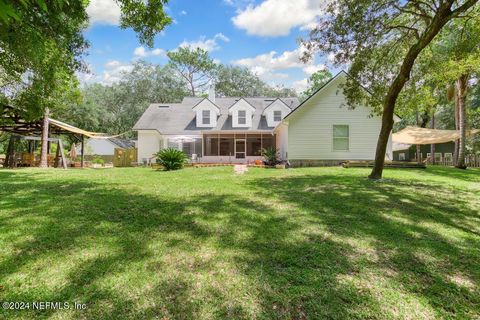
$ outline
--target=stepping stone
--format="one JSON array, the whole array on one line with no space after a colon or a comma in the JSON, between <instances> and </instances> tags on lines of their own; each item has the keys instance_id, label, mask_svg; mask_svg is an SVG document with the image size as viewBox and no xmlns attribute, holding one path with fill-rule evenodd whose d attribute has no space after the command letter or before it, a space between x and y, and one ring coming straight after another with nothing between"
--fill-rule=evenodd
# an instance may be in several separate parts
<instances>
[{"instance_id":1,"label":"stepping stone","mask_svg":"<svg viewBox=\"0 0 480 320\"><path fill-rule=\"evenodd\" d=\"M234 168L234 172L237 174L243 174L248 171L248 169L247 165L235 165Z\"/></svg>"}]
</instances>

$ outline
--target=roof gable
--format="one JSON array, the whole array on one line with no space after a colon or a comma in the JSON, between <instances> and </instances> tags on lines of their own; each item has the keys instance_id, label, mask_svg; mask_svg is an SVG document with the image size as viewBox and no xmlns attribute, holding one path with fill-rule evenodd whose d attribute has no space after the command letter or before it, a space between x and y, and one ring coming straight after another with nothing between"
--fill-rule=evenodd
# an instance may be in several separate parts
<instances>
[{"instance_id":1,"label":"roof gable","mask_svg":"<svg viewBox=\"0 0 480 320\"><path fill-rule=\"evenodd\" d=\"M196 111L197 109L202 108L207 108L212 109L212 108L218 113L216 114L220 114L220 109L217 105L207 98L204 98L193 107L192 110Z\"/></svg>"},{"instance_id":2,"label":"roof gable","mask_svg":"<svg viewBox=\"0 0 480 320\"><path fill-rule=\"evenodd\" d=\"M284 101L279 98L277 98L264 109L263 114L264 115L266 114L268 110L272 108L272 107L279 106L288 112L292 111L291 110Z\"/></svg>"},{"instance_id":3,"label":"roof gable","mask_svg":"<svg viewBox=\"0 0 480 320\"><path fill-rule=\"evenodd\" d=\"M314 97L333 83L336 79L340 78L340 76L346 77L350 77L356 81L353 77L343 70L342 70L330 79L322 86L314 92L306 99L296 108L283 119L285 120L289 117L296 111L299 109ZM357 84L370 95L372 95L372 93L366 88L357 81ZM401 118L395 114L394 115L394 122L398 122L401 121Z\"/></svg>"},{"instance_id":4,"label":"roof gable","mask_svg":"<svg viewBox=\"0 0 480 320\"><path fill-rule=\"evenodd\" d=\"M241 98L229 107L229 113L234 109L244 107L251 110L251 112L255 112L256 108L251 105L246 99L242 98Z\"/></svg>"}]
</instances>

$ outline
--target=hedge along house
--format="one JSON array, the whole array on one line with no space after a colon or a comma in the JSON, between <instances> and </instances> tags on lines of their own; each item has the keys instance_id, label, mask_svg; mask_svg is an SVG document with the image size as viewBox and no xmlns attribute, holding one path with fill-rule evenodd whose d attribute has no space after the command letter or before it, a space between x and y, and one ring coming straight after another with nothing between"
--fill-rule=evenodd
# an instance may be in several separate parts
<instances>
[{"instance_id":1,"label":"hedge along house","mask_svg":"<svg viewBox=\"0 0 480 320\"><path fill-rule=\"evenodd\" d=\"M293 166L326 165L337 165L348 160L374 160L378 138L381 127L381 116L374 114L371 108L361 105L353 109L348 107L346 99L342 91L341 86L349 75L342 71L334 77L309 97L298 107L285 117L281 123L273 130L276 134L281 157L289 160ZM387 147L386 160L393 160L391 135ZM400 120L396 115L395 122Z\"/></svg>"},{"instance_id":2,"label":"hedge along house","mask_svg":"<svg viewBox=\"0 0 480 320\"><path fill-rule=\"evenodd\" d=\"M299 101L296 97L279 99L266 97L240 98L219 98L211 94L209 98L185 97L181 103L151 104L132 129L138 132L138 161L145 163L152 163L155 153L164 148L171 147L184 151L191 158L198 162L209 163L245 163L262 159L261 152L262 148L277 147L278 143L274 130L277 124L295 108L299 105Z\"/></svg>"}]
</instances>

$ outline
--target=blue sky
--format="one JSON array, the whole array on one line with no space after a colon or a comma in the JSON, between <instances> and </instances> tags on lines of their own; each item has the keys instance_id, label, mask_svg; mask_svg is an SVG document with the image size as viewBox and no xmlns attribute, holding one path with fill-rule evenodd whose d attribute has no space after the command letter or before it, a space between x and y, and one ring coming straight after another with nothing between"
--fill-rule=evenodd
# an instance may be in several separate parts
<instances>
[{"instance_id":1,"label":"blue sky","mask_svg":"<svg viewBox=\"0 0 480 320\"><path fill-rule=\"evenodd\" d=\"M270 84L292 87L300 91L305 88L308 76L313 72L325 66L331 67L328 57L318 56L308 64L303 64L298 59L302 50L298 42L300 38L307 37L308 31L321 14L322 0L183 0L170 0L167 9L168 13L175 21L155 38L155 44L152 49L140 45L134 32L128 29L123 30L118 27L119 9L113 0L92 0L87 10L90 17L90 26L84 33L90 44L89 54L86 59L92 73L80 76L84 82L98 82L109 84L118 81L123 70L129 70L136 59L143 59L154 63L163 64L167 63L166 51L174 50L180 46L201 47L209 51L211 57L222 63L244 66L250 69Z\"/></svg>"}]
</instances>

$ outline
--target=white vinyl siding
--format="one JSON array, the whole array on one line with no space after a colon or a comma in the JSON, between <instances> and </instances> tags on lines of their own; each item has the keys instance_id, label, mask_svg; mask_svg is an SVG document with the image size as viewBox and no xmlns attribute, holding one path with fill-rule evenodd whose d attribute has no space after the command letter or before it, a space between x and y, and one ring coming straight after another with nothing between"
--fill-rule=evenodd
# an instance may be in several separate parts
<instances>
[{"instance_id":1,"label":"white vinyl siding","mask_svg":"<svg viewBox=\"0 0 480 320\"><path fill-rule=\"evenodd\" d=\"M232 118L232 126L236 128L247 128L252 126L252 120L254 111L255 113L255 108L251 105L243 98L233 104L229 109L229 114Z\"/></svg>"},{"instance_id":2,"label":"white vinyl siding","mask_svg":"<svg viewBox=\"0 0 480 320\"><path fill-rule=\"evenodd\" d=\"M345 97L338 86L345 77L340 75L298 109L286 118L288 125L288 160L374 160L376 147L381 126L381 117L372 115L370 107L358 106L352 109L347 106ZM332 126L337 124L349 125L349 151L333 151ZM391 140L387 146L387 158L392 159Z\"/></svg>"},{"instance_id":3,"label":"white vinyl siding","mask_svg":"<svg viewBox=\"0 0 480 320\"><path fill-rule=\"evenodd\" d=\"M140 163L153 161L154 154L158 152L162 146L163 140L162 136L155 130L138 130L138 160Z\"/></svg>"},{"instance_id":4,"label":"white vinyl siding","mask_svg":"<svg viewBox=\"0 0 480 320\"><path fill-rule=\"evenodd\" d=\"M268 127L274 127L278 125L285 116L291 112L290 108L282 101L282 100L278 99L273 102L266 108L264 110L262 114L265 118Z\"/></svg>"},{"instance_id":5,"label":"white vinyl siding","mask_svg":"<svg viewBox=\"0 0 480 320\"><path fill-rule=\"evenodd\" d=\"M333 150L336 151L348 151L349 149L349 126L347 125L333 125Z\"/></svg>"},{"instance_id":6,"label":"white vinyl siding","mask_svg":"<svg viewBox=\"0 0 480 320\"><path fill-rule=\"evenodd\" d=\"M202 110L202 123L205 125L209 125L210 123L210 110Z\"/></svg>"},{"instance_id":7,"label":"white vinyl siding","mask_svg":"<svg viewBox=\"0 0 480 320\"><path fill-rule=\"evenodd\" d=\"M220 110L214 103L207 99L204 99L191 109L196 112L196 126L202 128L211 128L217 126L217 118L220 114Z\"/></svg>"}]
</instances>

